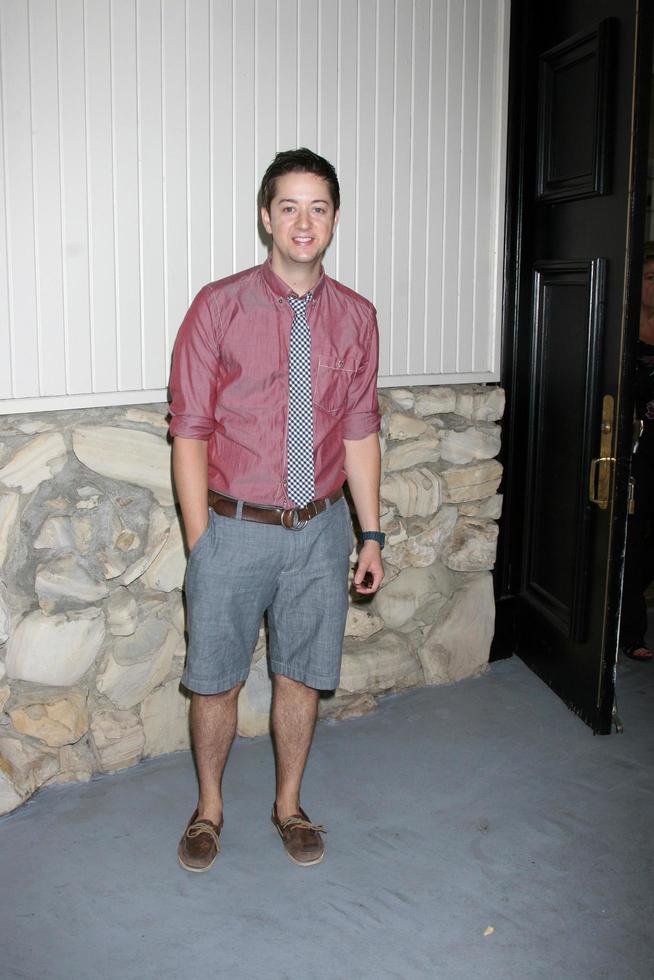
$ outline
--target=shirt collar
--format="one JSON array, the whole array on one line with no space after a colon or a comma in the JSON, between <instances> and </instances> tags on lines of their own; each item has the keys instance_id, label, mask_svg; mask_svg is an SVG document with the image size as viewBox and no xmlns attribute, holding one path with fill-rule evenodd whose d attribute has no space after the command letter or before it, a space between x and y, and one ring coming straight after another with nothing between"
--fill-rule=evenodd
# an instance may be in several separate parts
<instances>
[{"instance_id":1,"label":"shirt collar","mask_svg":"<svg viewBox=\"0 0 654 980\"><path fill-rule=\"evenodd\" d=\"M262 268L264 280L276 299L286 299L290 296L294 297L297 295L282 279L277 276L272 269L271 258L269 257L263 264ZM326 275L322 266L321 267L320 278L311 291L314 303L318 299L325 283Z\"/></svg>"}]
</instances>

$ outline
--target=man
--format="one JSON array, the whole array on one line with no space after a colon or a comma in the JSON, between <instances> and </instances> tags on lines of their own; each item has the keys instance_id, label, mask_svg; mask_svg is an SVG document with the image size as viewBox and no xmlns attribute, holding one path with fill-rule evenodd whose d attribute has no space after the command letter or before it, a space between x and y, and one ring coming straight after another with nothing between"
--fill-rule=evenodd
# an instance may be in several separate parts
<instances>
[{"instance_id":1,"label":"man","mask_svg":"<svg viewBox=\"0 0 654 980\"><path fill-rule=\"evenodd\" d=\"M647 606L644 593L654 577L654 242L647 242L644 249L639 336L637 351L635 387L635 409L637 417L642 421L642 431L632 458L631 473L634 484L634 511L628 518L620 633L620 643L623 653L631 659L640 662L650 662L654 656L646 640L648 628Z\"/></svg>"},{"instance_id":2,"label":"man","mask_svg":"<svg viewBox=\"0 0 654 980\"><path fill-rule=\"evenodd\" d=\"M325 854L320 825L314 824L300 806L300 787L316 724L319 690L338 686L347 601L348 558L352 542L351 522L341 488L346 478L364 532L354 584L362 595L374 594L383 578L379 524L379 418L376 389L378 339L374 307L362 297L325 275L321 263L339 219L339 183L332 165L306 148L279 153L264 175L260 193L262 222L272 241L271 257L262 265L203 287L191 306L176 341L171 382L173 470L189 551L186 585L189 645L183 683L192 693L191 730L199 780L199 801L177 849L180 863L187 871L206 871L217 857L223 820L222 775L236 730L238 694L246 680L263 613L267 613L273 692L271 719L276 761L276 795L271 818L291 859L302 867L320 862Z\"/></svg>"}]
</instances>

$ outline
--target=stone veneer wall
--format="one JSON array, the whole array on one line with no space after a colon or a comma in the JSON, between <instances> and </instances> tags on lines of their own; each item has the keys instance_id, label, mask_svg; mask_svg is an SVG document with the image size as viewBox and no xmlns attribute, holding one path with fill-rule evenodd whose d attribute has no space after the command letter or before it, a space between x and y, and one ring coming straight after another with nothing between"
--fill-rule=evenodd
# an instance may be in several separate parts
<instances>
[{"instance_id":1,"label":"stone veneer wall","mask_svg":"<svg viewBox=\"0 0 654 980\"><path fill-rule=\"evenodd\" d=\"M165 405L6 416L0 420L0 814L16 808L41 785L80 780L135 764L142 758L189 747L188 700L179 686L185 652L182 588L185 565L184 547L172 491ZM380 392L383 415L382 527L388 535L385 584L372 602L353 601L349 612L339 690L321 702L321 716L341 718L373 709L380 694L421 685L454 681L480 671L486 663L495 619L491 576L501 507L499 450L503 392L495 386L468 386L398 389ZM239 699L239 734L249 736L267 732L270 689L262 628L249 679Z\"/></svg>"}]
</instances>

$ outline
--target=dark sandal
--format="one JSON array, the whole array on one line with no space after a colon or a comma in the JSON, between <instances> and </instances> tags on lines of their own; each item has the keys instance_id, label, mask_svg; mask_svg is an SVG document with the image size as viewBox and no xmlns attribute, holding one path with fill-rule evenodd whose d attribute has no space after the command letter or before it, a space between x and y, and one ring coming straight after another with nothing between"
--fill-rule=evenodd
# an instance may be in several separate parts
<instances>
[{"instance_id":1,"label":"dark sandal","mask_svg":"<svg viewBox=\"0 0 654 980\"><path fill-rule=\"evenodd\" d=\"M650 649L646 646L644 642L636 642L623 651L625 656L634 661L639 662L650 662L654 657L654 655Z\"/></svg>"}]
</instances>

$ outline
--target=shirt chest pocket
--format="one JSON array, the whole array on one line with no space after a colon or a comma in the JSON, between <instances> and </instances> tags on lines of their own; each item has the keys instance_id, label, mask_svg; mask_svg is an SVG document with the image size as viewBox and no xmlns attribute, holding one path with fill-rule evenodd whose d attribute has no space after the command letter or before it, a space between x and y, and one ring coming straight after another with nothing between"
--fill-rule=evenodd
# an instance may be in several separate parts
<instances>
[{"instance_id":1,"label":"shirt chest pocket","mask_svg":"<svg viewBox=\"0 0 654 980\"><path fill-rule=\"evenodd\" d=\"M350 385L354 379L356 372L356 364L351 360L340 358L336 355L326 355L320 354L318 358L313 397L314 403L324 411L331 413L336 413L343 407Z\"/></svg>"}]
</instances>

